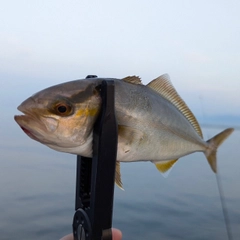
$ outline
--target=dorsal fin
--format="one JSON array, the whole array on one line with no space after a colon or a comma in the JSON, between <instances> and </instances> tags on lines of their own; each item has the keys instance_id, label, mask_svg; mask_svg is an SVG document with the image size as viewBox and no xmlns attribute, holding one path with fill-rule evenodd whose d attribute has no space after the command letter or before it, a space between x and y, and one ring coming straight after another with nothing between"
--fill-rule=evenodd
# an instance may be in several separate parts
<instances>
[{"instance_id":1,"label":"dorsal fin","mask_svg":"<svg viewBox=\"0 0 240 240\"><path fill-rule=\"evenodd\" d=\"M162 96L169 101L183 114L193 127L201 138L203 137L201 129L197 120L191 111L186 104L181 98L171 83L170 79L167 73L150 82L147 86L151 88L157 92Z\"/></svg>"},{"instance_id":2,"label":"dorsal fin","mask_svg":"<svg viewBox=\"0 0 240 240\"><path fill-rule=\"evenodd\" d=\"M129 83L136 84L142 84L140 77L136 76L129 76L122 79L122 80Z\"/></svg>"}]
</instances>

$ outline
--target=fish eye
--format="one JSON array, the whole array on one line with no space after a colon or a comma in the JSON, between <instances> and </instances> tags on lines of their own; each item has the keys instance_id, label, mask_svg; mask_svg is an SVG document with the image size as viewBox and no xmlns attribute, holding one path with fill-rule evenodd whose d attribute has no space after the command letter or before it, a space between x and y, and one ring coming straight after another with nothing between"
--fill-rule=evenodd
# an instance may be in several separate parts
<instances>
[{"instance_id":1,"label":"fish eye","mask_svg":"<svg viewBox=\"0 0 240 240\"><path fill-rule=\"evenodd\" d=\"M67 111L67 107L63 105L60 105L60 107L59 105L57 109L59 113L65 113Z\"/></svg>"},{"instance_id":2,"label":"fish eye","mask_svg":"<svg viewBox=\"0 0 240 240\"><path fill-rule=\"evenodd\" d=\"M71 105L64 103L58 103L57 105L56 103L55 109L54 107L56 113L59 115L63 116L67 116L71 114L72 113L72 109Z\"/></svg>"}]
</instances>

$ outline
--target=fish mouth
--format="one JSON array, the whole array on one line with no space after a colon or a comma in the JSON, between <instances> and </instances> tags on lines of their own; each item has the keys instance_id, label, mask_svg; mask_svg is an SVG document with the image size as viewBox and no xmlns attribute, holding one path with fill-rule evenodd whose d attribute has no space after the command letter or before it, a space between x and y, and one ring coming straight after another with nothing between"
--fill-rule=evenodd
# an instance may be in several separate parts
<instances>
[{"instance_id":1,"label":"fish mouth","mask_svg":"<svg viewBox=\"0 0 240 240\"><path fill-rule=\"evenodd\" d=\"M41 132L45 133L47 129L46 129L44 125L41 121L39 121L41 120L31 113L26 111L21 111L25 114L23 115L15 115L14 118L20 127L24 132L26 134L31 138L34 140L41 142L40 138L38 138L42 135Z\"/></svg>"},{"instance_id":2,"label":"fish mouth","mask_svg":"<svg viewBox=\"0 0 240 240\"><path fill-rule=\"evenodd\" d=\"M39 141L41 141L31 132L33 131L31 131L25 127L23 126L19 123L18 123L20 127L26 135L27 135L34 140ZM21 116L15 116L15 120L18 122L16 119L20 118L18 117L23 117Z\"/></svg>"}]
</instances>

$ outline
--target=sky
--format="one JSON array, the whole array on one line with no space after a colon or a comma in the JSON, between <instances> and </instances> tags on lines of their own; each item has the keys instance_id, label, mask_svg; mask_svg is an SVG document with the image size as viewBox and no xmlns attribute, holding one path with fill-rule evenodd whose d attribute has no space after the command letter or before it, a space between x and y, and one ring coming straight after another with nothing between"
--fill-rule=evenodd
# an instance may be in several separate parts
<instances>
[{"instance_id":1,"label":"sky","mask_svg":"<svg viewBox=\"0 0 240 240\"><path fill-rule=\"evenodd\" d=\"M52 85L71 80L85 78L86 75L95 74L101 77L112 77L121 78L131 75L140 76L145 84L164 73L168 73L174 86L196 115L200 116L223 115L239 115L240 103L240 1L207 1L153 0L145 1L125 0L119 1L101 0L55 0L27 1L9 0L1 3L0 16L0 97L5 108L10 108L17 112L16 108L25 98L42 89Z\"/></svg>"}]
</instances>

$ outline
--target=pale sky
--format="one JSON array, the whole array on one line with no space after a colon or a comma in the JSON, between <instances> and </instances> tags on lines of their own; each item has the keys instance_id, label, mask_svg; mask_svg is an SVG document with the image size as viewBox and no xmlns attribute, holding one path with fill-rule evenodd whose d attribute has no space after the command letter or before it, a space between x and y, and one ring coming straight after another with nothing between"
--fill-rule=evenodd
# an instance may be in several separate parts
<instances>
[{"instance_id":1,"label":"pale sky","mask_svg":"<svg viewBox=\"0 0 240 240\"><path fill-rule=\"evenodd\" d=\"M17 99L18 103L14 103L13 109L27 97L43 88L66 81L83 78L89 74L95 74L102 77L113 77L120 78L130 75L139 75L145 84L151 80L165 73L169 74L173 84L195 114L203 108L206 115L226 115L240 115L240 1L204 1L193 1L128 0L115 1L111 0L68 0L43 0L39 1L33 0L24 1L14 0L9 0L1 2L0 15L0 75L2 98L9 97L9 91L14 91L15 96L19 94L25 98Z\"/></svg>"}]
</instances>

